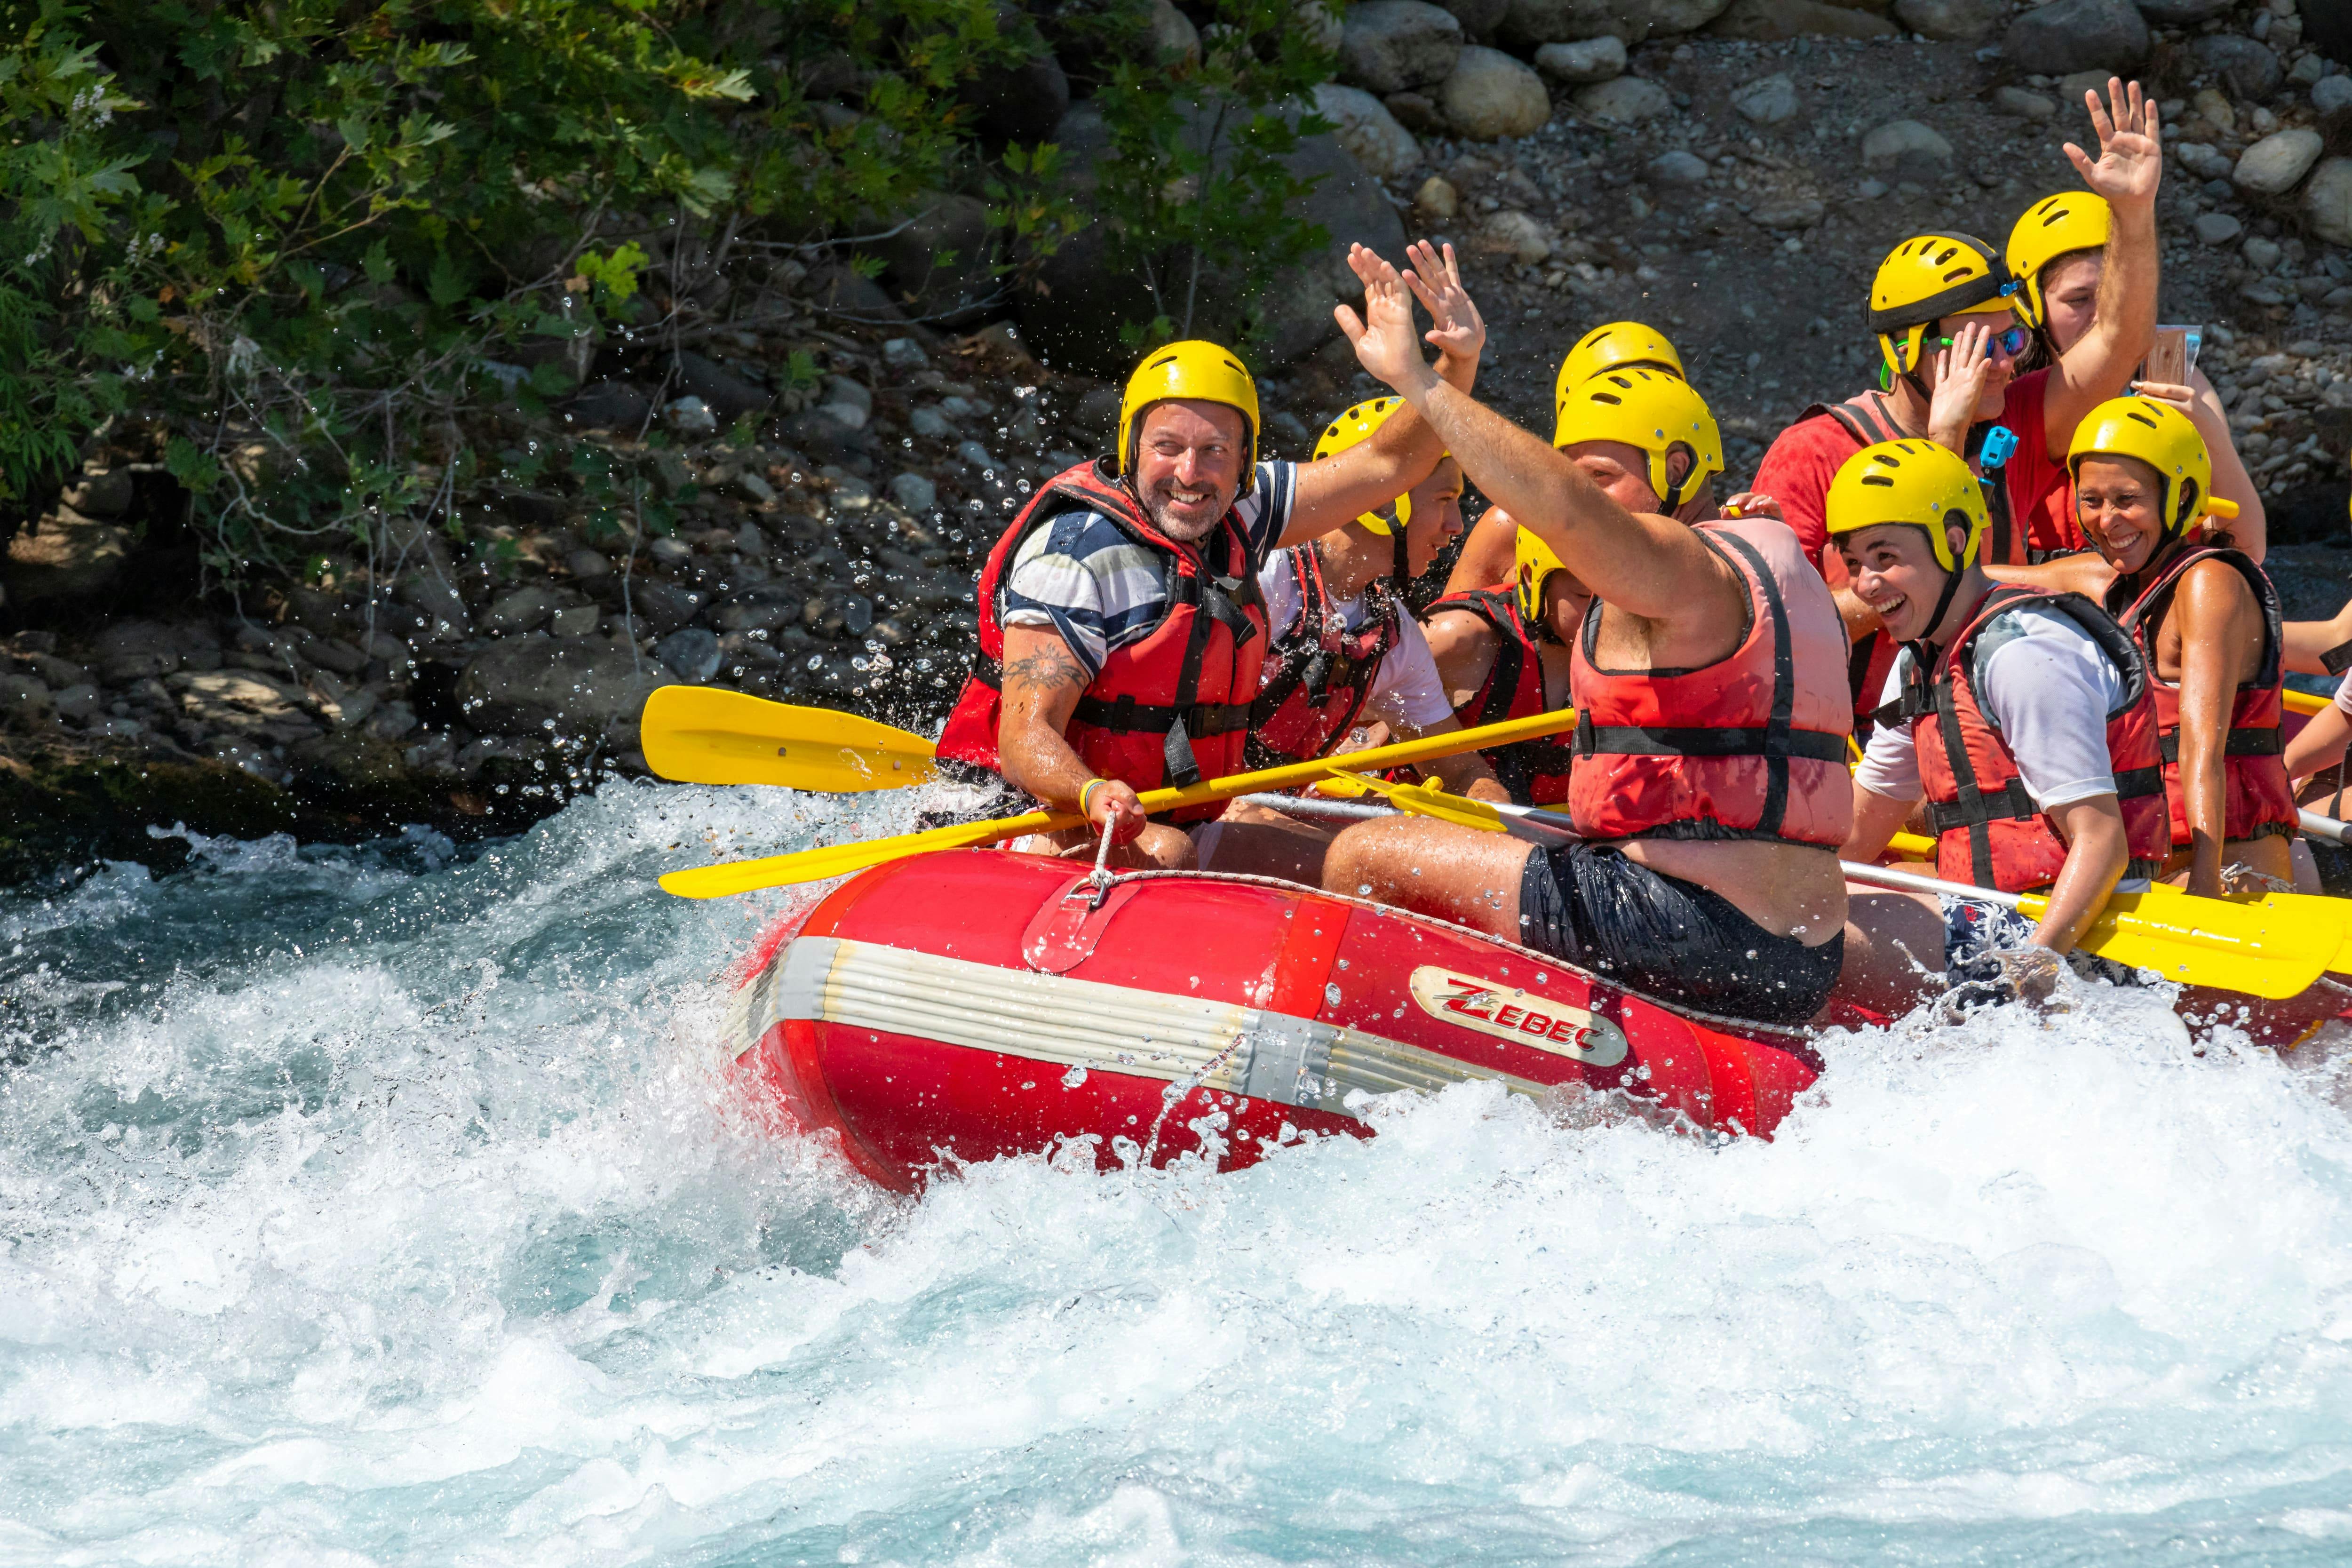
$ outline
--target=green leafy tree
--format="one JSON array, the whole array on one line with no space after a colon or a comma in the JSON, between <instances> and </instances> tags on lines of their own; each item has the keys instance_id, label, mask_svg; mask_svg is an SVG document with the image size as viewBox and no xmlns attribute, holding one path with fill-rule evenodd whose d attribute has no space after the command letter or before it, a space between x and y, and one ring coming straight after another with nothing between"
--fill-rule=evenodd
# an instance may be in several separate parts
<instances>
[{"instance_id":1,"label":"green leafy tree","mask_svg":"<svg viewBox=\"0 0 2352 1568\"><path fill-rule=\"evenodd\" d=\"M1311 89L1332 75L1333 57L1304 20L1300 0L1214 0L1199 64L1171 68L1166 61L1124 60L1102 102L1112 151L1103 168L1097 200L1118 239L1114 253L1136 273L1154 305L1153 319L1127 324L1130 345L1194 336L1207 298L1238 302L1244 330L1264 314L1257 305L1267 287L1330 238L1320 227L1291 214L1293 204L1314 187L1287 163L1304 137L1334 129L1311 110Z\"/></svg>"}]
</instances>

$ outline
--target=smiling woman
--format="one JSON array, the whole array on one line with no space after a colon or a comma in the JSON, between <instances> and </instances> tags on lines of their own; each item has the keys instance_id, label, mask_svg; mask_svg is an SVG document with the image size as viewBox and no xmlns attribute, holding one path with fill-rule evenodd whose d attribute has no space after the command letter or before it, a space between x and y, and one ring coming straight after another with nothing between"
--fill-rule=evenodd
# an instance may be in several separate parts
<instances>
[{"instance_id":1,"label":"smiling woman","mask_svg":"<svg viewBox=\"0 0 2352 1568\"><path fill-rule=\"evenodd\" d=\"M2263 569L2235 544L2227 528L2236 505L2212 494L2215 467L2192 418L2167 403L2127 397L2103 405L2078 429L2070 454L2083 531L2116 574L2105 605L2137 638L2148 671L2164 755L2172 851L2164 869L2195 893L2212 897L2224 890L2224 867L2239 864L2285 881L2297 876L2290 851L2298 819L2282 752L2283 638L2278 598Z\"/></svg>"}]
</instances>

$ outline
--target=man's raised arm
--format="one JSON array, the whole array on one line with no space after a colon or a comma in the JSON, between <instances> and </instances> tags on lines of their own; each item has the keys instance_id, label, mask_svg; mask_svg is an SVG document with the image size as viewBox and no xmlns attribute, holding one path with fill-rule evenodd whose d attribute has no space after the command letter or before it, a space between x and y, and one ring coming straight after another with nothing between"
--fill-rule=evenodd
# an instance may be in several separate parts
<instances>
[{"instance_id":1,"label":"man's raised arm","mask_svg":"<svg viewBox=\"0 0 2352 1568\"><path fill-rule=\"evenodd\" d=\"M1320 536L1390 502L1426 479L1444 455L1445 446L1413 410L1407 406L1387 420L1370 438L1334 457L1298 467L1291 516L1278 542L1288 546ZM1430 280L1419 289L1435 324L1425 336L1438 351L1434 374L1466 394L1472 389L1486 336L1484 323L1461 280L1457 259L1450 243L1441 255L1424 240L1408 247L1408 261ZM1350 265L1358 256L1378 258L1369 248L1351 247Z\"/></svg>"},{"instance_id":2,"label":"man's raised arm","mask_svg":"<svg viewBox=\"0 0 2352 1568\"><path fill-rule=\"evenodd\" d=\"M1544 541L1596 595L1644 618L1662 618L1690 606L1693 585L1716 576L1713 554L1691 530L1666 518L1633 516L1612 501L1563 453L1442 380L1420 354L1405 279L1378 255L1358 248L1349 261L1366 289L1365 317L1343 304L1334 313L1368 373L1398 391L1486 496Z\"/></svg>"}]
</instances>

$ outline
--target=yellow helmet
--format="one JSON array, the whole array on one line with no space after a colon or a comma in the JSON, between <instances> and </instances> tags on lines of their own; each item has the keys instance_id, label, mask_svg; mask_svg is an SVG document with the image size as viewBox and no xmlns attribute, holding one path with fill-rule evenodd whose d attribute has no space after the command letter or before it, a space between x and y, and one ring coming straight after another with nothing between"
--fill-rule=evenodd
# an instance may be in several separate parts
<instances>
[{"instance_id":1,"label":"yellow helmet","mask_svg":"<svg viewBox=\"0 0 2352 1568\"><path fill-rule=\"evenodd\" d=\"M1221 403L1244 414L1246 457L1238 494L1248 495L1253 486L1257 458L1260 407L1254 379L1234 353L1216 344L1198 339L1171 343L1148 354L1126 384L1118 431L1114 472L1124 474L1133 469L1138 416L1151 404L1171 399L1191 399Z\"/></svg>"},{"instance_id":2,"label":"yellow helmet","mask_svg":"<svg viewBox=\"0 0 2352 1568\"><path fill-rule=\"evenodd\" d=\"M2011 231L2006 254L2007 269L2020 286L2016 300L2017 310L2027 325L2039 329L2046 323L2046 306L2041 279L2043 269L2057 258L2079 251L2102 249L2112 235L2112 209L2103 197L2079 190L2051 196L2029 208Z\"/></svg>"},{"instance_id":3,"label":"yellow helmet","mask_svg":"<svg viewBox=\"0 0 2352 1568\"><path fill-rule=\"evenodd\" d=\"M1873 445L1849 458L1834 478L1825 502L1827 531L1833 538L1889 523L1918 526L1927 532L1937 560L1948 574L1974 563L1990 519L1980 483L1963 459L1944 447L1923 439L1908 439ZM1946 532L1955 511L1963 514L1968 531L1958 559L1953 556Z\"/></svg>"},{"instance_id":4,"label":"yellow helmet","mask_svg":"<svg viewBox=\"0 0 2352 1568\"><path fill-rule=\"evenodd\" d=\"M1882 263L1872 286L1869 327L1877 339L1888 368L1897 376L1911 374L1922 363L1926 331L1943 317L1975 313L2013 314L2012 296L2017 287L2001 261L1985 241L1962 234L1927 234L1904 240Z\"/></svg>"},{"instance_id":5,"label":"yellow helmet","mask_svg":"<svg viewBox=\"0 0 2352 1568\"><path fill-rule=\"evenodd\" d=\"M1517 528L1515 543L1517 592L1523 621L1532 629L1542 626L1544 587L1551 574L1566 568L1555 552L1530 530L1523 526Z\"/></svg>"},{"instance_id":6,"label":"yellow helmet","mask_svg":"<svg viewBox=\"0 0 2352 1568\"><path fill-rule=\"evenodd\" d=\"M1580 441L1607 440L1630 444L1648 453L1648 482L1668 513L1687 503L1709 478L1725 470L1718 425L1698 393L1678 377L1656 370L1627 369L1606 372L1572 389L1559 406L1554 446L1562 448ZM1676 445L1690 447L1696 459L1679 485L1668 479L1669 455Z\"/></svg>"},{"instance_id":7,"label":"yellow helmet","mask_svg":"<svg viewBox=\"0 0 2352 1568\"><path fill-rule=\"evenodd\" d=\"M1622 368L1652 368L1686 379L1686 373L1678 353L1664 335L1643 324L1628 321L1609 323L1591 331L1563 358L1556 381L1554 405L1558 407L1576 386L1606 371Z\"/></svg>"},{"instance_id":8,"label":"yellow helmet","mask_svg":"<svg viewBox=\"0 0 2352 1568\"><path fill-rule=\"evenodd\" d=\"M2168 539L2207 513L2227 519L2238 515L2237 503L2211 495L2212 468L2209 448L2191 419L2171 405L2143 397L2125 396L2099 405L2078 426L2070 444L2066 464L2070 477L2077 476L2080 460L2092 456L2124 456L2144 462L2156 471L2164 489L2159 512Z\"/></svg>"},{"instance_id":9,"label":"yellow helmet","mask_svg":"<svg viewBox=\"0 0 2352 1568\"><path fill-rule=\"evenodd\" d=\"M1311 457L1318 461L1347 450L1367 439L1394 414L1402 400L1390 395L1359 404L1348 408L1320 434ZM1355 520L1378 535L1388 536L1391 530L1388 519L1369 511ZM1410 493L1398 495L1393 503L1399 526L1409 526L1412 516Z\"/></svg>"}]
</instances>

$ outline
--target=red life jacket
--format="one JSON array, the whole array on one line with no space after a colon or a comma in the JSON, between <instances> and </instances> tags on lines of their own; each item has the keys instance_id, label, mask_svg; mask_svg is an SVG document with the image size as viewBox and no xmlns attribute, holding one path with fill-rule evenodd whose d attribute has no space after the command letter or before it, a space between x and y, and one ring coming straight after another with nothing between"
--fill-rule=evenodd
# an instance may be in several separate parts
<instances>
[{"instance_id":1,"label":"red life jacket","mask_svg":"<svg viewBox=\"0 0 2352 1568\"><path fill-rule=\"evenodd\" d=\"M1090 771L1144 791L1237 773L1266 645L1266 617L1242 525L1230 510L1206 542L1209 552L1162 535L1126 488L1091 463L1075 466L1044 486L993 547L977 583L978 645L971 673L939 741L937 756L992 773L1003 773L998 749L1003 632L999 620L999 588L1019 546L1035 531L1072 510L1097 512L1160 561L1164 595L1160 618L1145 637L1112 650L1077 703L1064 736ZM1214 817L1223 804L1209 803L1171 814L1177 822Z\"/></svg>"},{"instance_id":2,"label":"red life jacket","mask_svg":"<svg viewBox=\"0 0 2352 1568\"><path fill-rule=\"evenodd\" d=\"M2078 537L2046 549L2033 545L2031 522L2022 531L2016 527L2012 497L2006 475L1996 472L1983 488L1990 525L1979 551L1979 561L1990 564L2034 564L2086 548ZM1899 647L1881 628L1853 643L1847 669L1859 740L1866 740ZM1906 438L1887 410L1885 394L1872 392L1835 405L1809 405L1800 419L1826 416L1835 421L1854 443L1855 452L1868 446ZM1980 423L1969 432L1966 456L1974 465L1993 426Z\"/></svg>"},{"instance_id":3,"label":"red life jacket","mask_svg":"<svg viewBox=\"0 0 2352 1568\"><path fill-rule=\"evenodd\" d=\"M1937 876L2012 893L2041 888L2055 879L2068 856L2066 844L2026 792L2011 750L1976 699L1971 654L1982 630L2000 613L2029 606L2059 611L2080 625L2125 678L2125 700L2107 719L2107 746L2126 834L2129 878L2151 876L2170 847L2156 716L2144 667L2130 636L2093 602L2082 595L1997 585L1980 603L1973 617L1939 656L1924 659L1916 644L1903 697L1880 711L1880 723L1910 721L1931 829L1937 835Z\"/></svg>"},{"instance_id":4,"label":"red life jacket","mask_svg":"<svg viewBox=\"0 0 2352 1568\"><path fill-rule=\"evenodd\" d=\"M1465 729L1549 711L1540 644L1521 616L1516 586L1508 584L1442 596L1430 605L1430 614L1454 608L1479 616L1496 633L1497 649L1482 686L1454 713ZM1539 805L1559 805L1568 799L1573 750L1559 737L1541 737L1486 750L1481 752L1514 801Z\"/></svg>"},{"instance_id":5,"label":"red life jacket","mask_svg":"<svg viewBox=\"0 0 2352 1568\"><path fill-rule=\"evenodd\" d=\"M1579 711L1570 808L1580 832L1598 841L1636 838L1769 839L1832 848L1843 843L1852 828L1852 785L1846 762L1852 722L1840 679L1848 644L1828 588L1785 525L1765 518L1698 523L1696 532L1742 580L1749 593L1748 625L1740 644L1723 659L1699 668L1606 671L1596 664L1601 604L1597 599L1573 650L1570 688Z\"/></svg>"},{"instance_id":6,"label":"red life jacket","mask_svg":"<svg viewBox=\"0 0 2352 1568\"><path fill-rule=\"evenodd\" d=\"M1286 551L1301 595L1300 614L1271 645L1265 658L1264 685L1252 707L1244 756L1252 770L1321 756L1348 733L1370 694L1381 659L1395 647L1401 633L1401 608L1392 597L1385 599L1380 618L1354 631L1348 629L1324 583L1319 552L1310 543Z\"/></svg>"},{"instance_id":7,"label":"red life jacket","mask_svg":"<svg viewBox=\"0 0 2352 1568\"><path fill-rule=\"evenodd\" d=\"M2210 558L2224 561L2244 577L2263 610L2265 645L2256 676L2235 690L2224 747L2224 838L2233 840L2296 834L2300 820L2284 761L2281 607L2267 574L2248 555L2229 547L2194 547L2183 550L2117 618L2138 644L2148 676L2158 723L2173 847L2185 847L2192 842L2179 765L2179 688L2157 675L2156 641L2181 577L2192 565ZM2120 579L2109 591L2108 609L2113 612L2124 584Z\"/></svg>"}]
</instances>

